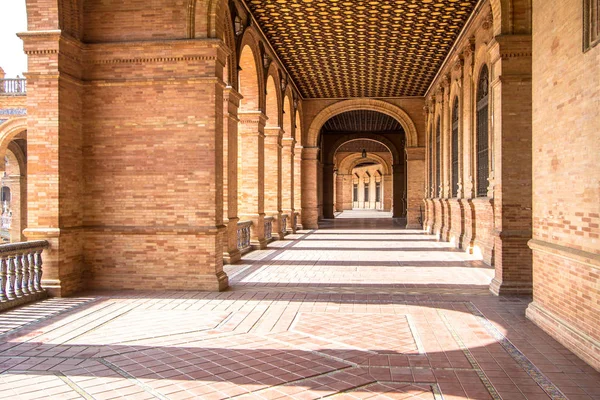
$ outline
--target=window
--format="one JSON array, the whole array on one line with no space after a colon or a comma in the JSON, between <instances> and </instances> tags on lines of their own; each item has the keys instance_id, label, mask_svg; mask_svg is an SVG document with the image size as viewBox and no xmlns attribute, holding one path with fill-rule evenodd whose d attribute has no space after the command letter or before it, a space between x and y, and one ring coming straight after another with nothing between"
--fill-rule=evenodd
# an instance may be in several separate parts
<instances>
[{"instance_id":1,"label":"window","mask_svg":"<svg viewBox=\"0 0 600 400\"><path fill-rule=\"evenodd\" d=\"M488 68L484 65L481 71L477 88L477 99L476 108L477 120L476 143L477 183L477 197L486 197L488 184L489 172L488 147L488 97L489 85Z\"/></svg>"},{"instance_id":2,"label":"window","mask_svg":"<svg viewBox=\"0 0 600 400\"><path fill-rule=\"evenodd\" d=\"M356 202L358 201L358 184L354 183L356 184L353 184L353 201Z\"/></svg>"},{"instance_id":3,"label":"window","mask_svg":"<svg viewBox=\"0 0 600 400\"><path fill-rule=\"evenodd\" d=\"M430 189L428 195L427 193L427 197L433 197L434 189L435 185L434 180L434 173L433 154L434 150L433 143L433 130L432 126L430 126L429 135L429 187Z\"/></svg>"},{"instance_id":4,"label":"window","mask_svg":"<svg viewBox=\"0 0 600 400\"><path fill-rule=\"evenodd\" d=\"M11 195L10 188L6 186L3 186L1 190L1 201L4 202L10 202L11 200Z\"/></svg>"},{"instance_id":5,"label":"window","mask_svg":"<svg viewBox=\"0 0 600 400\"><path fill-rule=\"evenodd\" d=\"M583 33L584 35L583 42L584 52L592 48L600 42L600 0L584 0Z\"/></svg>"},{"instance_id":6,"label":"window","mask_svg":"<svg viewBox=\"0 0 600 400\"><path fill-rule=\"evenodd\" d=\"M441 170L440 172L441 166L441 121L439 115L437 119L436 130L436 164L435 171L436 169L435 188L435 197L441 197L440 192L440 187L441 181L440 183Z\"/></svg>"},{"instance_id":7,"label":"window","mask_svg":"<svg viewBox=\"0 0 600 400\"><path fill-rule=\"evenodd\" d=\"M381 192L380 194L381 188L381 184L380 182L376 182L376 191L375 193L376 197L375 201L378 202L382 201L381 200Z\"/></svg>"},{"instance_id":8,"label":"window","mask_svg":"<svg viewBox=\"0 0 600 400\"><path fill-rule=\"evenodd\" d=\"M364 188L364 203L369 202L369 184L365 183Z\"/></svg>"},{"instance_id":9,"label":"window","mask_svg":"<svg viewBox=\"0 0 600 400\"><path fill-rule=\"evenodd\" d=\"M454 101L453 109L452 114L452 177L452 197L458 197L459 168L459 140L458 136L459 134L458 130L459 124L459 108L458 97L456 97Z\"/></svg>"}]
</instances>

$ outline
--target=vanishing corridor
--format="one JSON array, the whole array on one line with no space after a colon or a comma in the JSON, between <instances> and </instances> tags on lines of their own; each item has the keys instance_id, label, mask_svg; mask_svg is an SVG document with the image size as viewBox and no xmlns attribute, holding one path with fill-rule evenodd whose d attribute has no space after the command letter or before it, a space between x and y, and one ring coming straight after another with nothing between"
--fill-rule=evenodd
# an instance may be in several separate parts
<instances>
[{"instance_id":1,"label":"vanishing corridor","mask_svg":"<svg viewBox=\"0 0 600 400\"><path fill-rule=\"evenodd\" d=\"M418 230L404 230L396 227L392 219L353 219L387 214L360 211L343 213L317 231L303 231L270 244L267 249L247 253L239 263L225 267L232 285L227 292L100 292L72 298L53 299L0 314L0 399L61 399L221 399L225 398L266 399L284 398L305 399L327 397L355 399L373 398L382 399L600 399L600 375L526 319L524 313L530 299L525 297L495 297L487 290L494 270L469 255Z\"/></svg>"}]
</instances>

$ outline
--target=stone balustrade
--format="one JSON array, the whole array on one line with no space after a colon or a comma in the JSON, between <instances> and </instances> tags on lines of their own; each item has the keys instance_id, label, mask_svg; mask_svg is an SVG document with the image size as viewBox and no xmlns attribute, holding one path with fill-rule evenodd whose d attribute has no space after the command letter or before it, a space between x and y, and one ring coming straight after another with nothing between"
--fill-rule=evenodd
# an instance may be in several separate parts
<instances>
[{"instance_id":1,"label":"stone balustrade","mask_svg":"<svg viewBox=\"0 0 600 400\"><path fill-rule=\"evenodd\" d=\"M250 248L250 244L251 232L252 221L240 221L237 225L237 249L241 252Z\"/></svg>"},{"instance_id":2,"label":"stone balustrade","mask_svg":"<svg viewBox=\"0 0 600 400\"><path fill-rule=\"evenodd\" d=\"M42 286L41 281L43 272L42 265L42 251L49 246L48 241L30 241L0 245L0 310L2 310L33 301L46 297L46 293Z\"/></svg>"},{"instance_id":3,"label":"stone balustrade","mask_svg":"<svg viewBox=\"0 0 600 400\"><path fill-rule=\"evenodd\" d=\"M267 240L271 240L272 238L272 233L273 217L265 217L264 222L264 229L265 233L264 233L266 241Z\"/></svg>"},{"instance_id":4,"label":"stone balustrade","mask_svg":"<svg viewBox=\"0 0 600 400\"><path fill-rule=\"evenodd\" d=\"M15 79L0 79L0 95L26 95L26 79L20 78Z\"/></svg>"}]
</instances>

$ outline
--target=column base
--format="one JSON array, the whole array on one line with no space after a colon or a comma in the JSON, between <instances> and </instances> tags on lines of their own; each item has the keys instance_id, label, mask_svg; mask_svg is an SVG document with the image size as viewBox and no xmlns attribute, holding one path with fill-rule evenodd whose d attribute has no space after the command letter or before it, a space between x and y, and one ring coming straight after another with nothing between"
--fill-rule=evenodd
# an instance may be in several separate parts
<instances>
[{"instance_id":1,"label":"column base","mask_svg":"<svg viewBox=\"0 0 600 400\"><path fill-rule=\"evenodd\" d=\"M595 369L600 372L600 343L575 327L553 314L534 301L530 303L526 311L526 317L539 327L572 352Z\"/></svg>"},{"instance_id":2,"label":"column base","mask_svg":"<svg viewBox=\"0 0 600 400\"><path fill-rule=\"evenodd\" d=\"M250 243L250 247L254 250L259 250L266 249L268 244L269 243L275 239L272 238L269 240L262 238L264 239L255 240L251 240Z\"/></svg>"},{"instance_id":3,"label":"column base","mask_svg":"<svg viewBox=\"0 0 600 400\"><path fill-rule=\"evenodd\" d=\"M233 264L237 262L241 259L242 253L237 249L235 249L235 250L223 253L223 260L224 264Z\"/></svg>"},{"instance_id":4,"label":"column base","mask_svg":"<svg viewBox=\"0 0 600 400\"><path fill-rule=\"evenodd\" d=\"M506 281L499 281L494 278L490 284L489 289L491 293L497 296L510 295L532 295L532 282Z\"/></svg>"},{"instance_id":5,"label":"column base","mask_svg":"<svg viewBox=\"0 0 600 400\"><path fill-rule=\"evenodd\" d=\"M224 271L220 271L214 275L201 275L198 277L200 281L196 290L203 291L218 291L218 292L226 290L229 286L228 281L228 276Z\"/></svg>"}]
</instances>

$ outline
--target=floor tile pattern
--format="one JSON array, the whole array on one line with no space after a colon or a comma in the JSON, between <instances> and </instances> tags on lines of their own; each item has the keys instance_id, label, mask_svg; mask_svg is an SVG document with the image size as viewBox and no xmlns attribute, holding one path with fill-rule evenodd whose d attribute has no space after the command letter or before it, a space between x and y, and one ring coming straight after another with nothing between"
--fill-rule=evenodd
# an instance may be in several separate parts
<instances>
[{"instance_id":1,"label":"floor tile pattern","mask_svg":"<svg viewBox=\"0 0 600 400\"><path fill-rule=\"evenodd\" d=\"M331 397L345 399L484 399L527 400L547 399L600 400L600 375L526 319L524 313L529 297L493 297L487 289L494 270L467 254L460 253L420 231L399 229L392 219L354 219L349 216L327 222L319 231L303 231L270 244L268 249L246 254L240 263L226 267L232 287L224 293L190 292L100 292L69 299L51 299L0 314L0 399L227 399L311 399Z\"/></svg>"}]
</instances>

